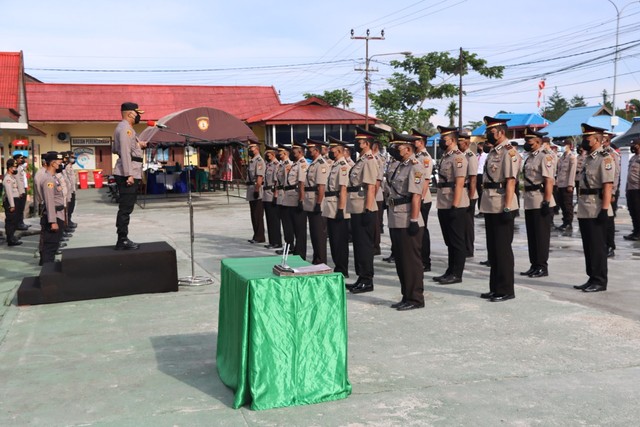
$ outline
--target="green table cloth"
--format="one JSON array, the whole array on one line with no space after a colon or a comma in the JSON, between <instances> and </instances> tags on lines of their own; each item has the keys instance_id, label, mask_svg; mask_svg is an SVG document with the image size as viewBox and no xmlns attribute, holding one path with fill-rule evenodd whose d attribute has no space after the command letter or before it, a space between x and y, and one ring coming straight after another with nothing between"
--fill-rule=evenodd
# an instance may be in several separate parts
<instances>
[{"instance_id":1,"label":"green table cloth","mask_svg":"<svg viewBox=\"0 0 640 427\"><path fill-rule=\"evenodd\" d=\"M277 276L272 273L272 267L281 261L281 257L259 257L255 258L228 258L221 261L221 282L216 360L219 375L223 383L235 391L234 408L238 408L250 402L254 410L315 403L345 398L352 393L347 374L347 326L344 278L340 273L290 277ZM296 255L288 258L289 266L298 267L309 264Z\"/></svg>"}]
</instances>

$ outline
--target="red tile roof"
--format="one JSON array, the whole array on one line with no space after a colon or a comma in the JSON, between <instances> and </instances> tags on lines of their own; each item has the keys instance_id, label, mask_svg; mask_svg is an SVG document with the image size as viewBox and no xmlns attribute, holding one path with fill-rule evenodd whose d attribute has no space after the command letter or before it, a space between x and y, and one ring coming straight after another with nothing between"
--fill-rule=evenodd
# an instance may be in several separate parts
<instances>
[{"instance_id":1,"label":"red tile roof","mask_svg":"<svg viewBox=\"0 0 640 427\"><path fill-rule=\"evenodd\" d=\"M315 122L326 124L365 124L365 115L333 106L318 98L313 97L296 103L282 106L282 107L263 114L256 115L247 119L247 123L262 123L267 125L272 124L284 123L289 124L311 124ZM375 123L376 119L370 116L370 122Z\"/></svg>"},{"instance_id":2,"label":"red tile roof","mask_svg":"<svg viewBox=\"0 0 640 427\"><path fill-rule=\"evenodd\" d=\"M30 122L41 122L117 121L121 120L120 105L124 102L136 102L145 113L142 120L156 120L171 113L185 109L204 106L223 110L242 120L280 108L281 104L274 87L260 86L196 86L92 84L67 84L27 83L26 87Z\"/></svg>"},{"instance_id":3,"label":"red tile roof","mask_svg":"<svg viewBox=\"0 0 640 427\"><path fill-rule=\"evenodd\" d=\"M22 52L0 52L0 110L13 110L19 112L20 76L23 71L22 66Z\"/></svg>"}]
</instances>

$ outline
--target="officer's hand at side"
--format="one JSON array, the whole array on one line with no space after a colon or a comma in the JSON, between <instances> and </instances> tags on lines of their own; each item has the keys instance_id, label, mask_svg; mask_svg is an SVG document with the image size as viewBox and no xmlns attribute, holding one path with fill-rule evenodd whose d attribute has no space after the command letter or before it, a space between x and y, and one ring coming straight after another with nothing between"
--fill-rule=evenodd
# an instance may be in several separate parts
<instances>
[{"instance_id":1,"label":"officer's hand at side","mask_svg":"<svg viewBox=\"0 0 640 427\"><path fill-rule=\"evenodd\" d=\"M604 223L605 222L608 220L608 210L606 209L601 209L596 218L598 222Z\"/></svg>"},{"instance_id":2,"label":"officer's hand at side","mask_svg":"<svg viewBox=\"0 0 640 427\"><path fill-rule=\"evenodd\" d=\"M59 228L57 223L53 223L50 225L51 231L57 231L58 229Z\"/></svg>"},{"instance_id":3,"label":"officer's hand at side","mask_svg":"<svg viewBox=\"0 0 640 427\"><path fill-rule=\"evenodd\" d=\"M547 216L551 213L550 204L548 201L543 201L541 205L541 215L546 217Z\"/></svg>"},{"instance_id":4,"label":"officer's hand at side","mask_svg":"<svg viewBox=\"0 0 640 427\"><path fill-rule=\"evenodd\" d=\"M451 220L452 218L452 220L457 218L461 211L461 209L452 206L451 210L450 208L448 214L448 215Z\"/></svg>"},{"instance_id":5,"label":"officer's hand at side","mask_svg":"<svg viewBox=\"0 0 640 427\"><path fill-rule=\"evenodd\" d=\"M366 208L364 212L362 215L362 226L368 227L372 222L373 216L374 215L373 211L371 211L367 209Z\"/></svg>"},{"instance_id":6,"label":"officer's hand at side","mask_svg":"<svg viewBox=\"0 0 640 427\"><path fill-rule=\"evenodd\" d=\"M303 205L302 201L299 201L298 203L297 210L298 212L302 212L303 210Z\"/></svg>"},{"instance_id":7,"label":"officer's hand at side","mask_svg":"<svg viewBox=\"0 0 640 427\"><path fill-rule=\"evenodd\" d=\"M500 218L503 223L507 223L513 220L514 216L512 211L504 211L500 214Z\"/></svg>"},{"instance_id":8,"label":"officer's hand at side","mask_svg":"<svg viewBox=\"0 0 640 427\"><path fill-rule=\"evenodd\" d=\"M343 220L344 218L344 210L342 209L338 209L335 218L335 220Z\"/></svg>"},{"instance_id":9,"label":"officer's hand at side","mask_svg":"<svg viewBox=\"0 0 640 427\"><path fill-rule=\"evenodd\" d=\"M314 208L313 212L316 213L321 213L321 207L319 203L316 203L314 207Z\"/></svg>"},{"instance_id":10,"label":"officer's hand at side","mask_svg":"<svg viewBox=\"0 0 640 427\"><path fill-rule=\"evenodd\" d=\"M260 195L259 191L254 191L253 193L253 197L254 199L258 199Z\"/></svg>"},{"instance_id":11,"label":"officer's hand at side","mask_svg":"<svg viewBox=\"0 0 640 427\"><path fill-rule=\"evenodd\" d=\"M419 226L418 222L412 222L414 221L410 222L408 229L408 233L410 236L414 236L418 234L419 230Z\"/></svg>"}]
</instances>

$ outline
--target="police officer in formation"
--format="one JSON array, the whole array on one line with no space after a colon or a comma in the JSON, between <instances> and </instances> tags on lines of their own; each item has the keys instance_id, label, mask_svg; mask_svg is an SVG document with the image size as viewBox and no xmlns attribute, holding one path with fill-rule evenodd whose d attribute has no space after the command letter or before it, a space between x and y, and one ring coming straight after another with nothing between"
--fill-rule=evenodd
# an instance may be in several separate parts
<instances>
[{"instance_id":1,"label":"police officer in formation","mask_svg":"<svg viewBox=\"0 0 640 427\"><path fill-rule=\"evenodd\" d=\"M438 166L438 178L436 207L444 241L448 249L447 267L445 273L432 279L442 285L447 285L461 282L467 253L466 240L466 212L469 206L469 200L465 185L468 174L468 162L465 155L458 148L458 128L438 126L440 137L439 147L443 154Z\"/></svg>"},{"instance_id":2,"label":"police officer in formation","mask_svg":"<svg viewBox=\"0 0 640 427\"><path fill-rule=\"evenodd\" d=\"M19 195L18 199L18 204L16 208L17 218L17 230L26 231L31 226L24 223L24 212L26 205L26 194L27 186L26 169L28 165L26 157L20 154L16 154L12 157L15 160L17 169L16 179Z\"/></svg>"},{"instance_id":3,"label":"police officer in formation","mask_svg":"<svg viewBox=\"0 0 640 427\"><path fill-rule=\"evenodd\" d=\"M277 175L279 164L277 158L276 150L272 147L266 147L265 154L266 163L264 176L263 195L262 200L266 218L267 226L268 244L264 246L268 249L278 249L282 247L282 240L280 224L280 217L277 193L278 195L277 184Z\"/></svg>"},{"instance_id":4,"label":"police officer in formation","mask_svg":"<svg viewBox=\"0 0 640 427\"><path fill-rule=\"evenodd\" d=\"M603 149L602 144L606 130L583 123L581 148L587 153L585 159L580 181L580 187L578 195L578 219L583 245L588 281L581 285L573 287L586 292L598 292L607 290L608 275L606 234L609 220L613 215L611 204L613 185L615 174L615 161L609 153Z\"/></svg>"},{"instance_id":5,"label":"police officer in formation","mask_svg":"<svg viewBox=\"0 0 640 427\"><path fill-rule=\"evenodd\" d=\"M321 214L322 210L321 205L324 199L327 181L329 173L329 168L322 154L322 148L327 144L323 141L319 141L311 139L306 139L307 152L307 156L312 162L307 168L305 180L301 185L303 196L303 208L307 215L309 226L309 234L313 250L312 264L322 264L327 262L327 233L326 220Z\"/></svg>"},{"instance_id":6,"label":"police officer in formation","mask_svg":"<svg viewBox=\"0 0 640 427\"><path fill-rule=\"evenodd\" d=\"M424 174L424 169L421 163L415 157L415 141L419 138L412 136L393 133L388 152L397 160L392 170L388 171L387 176L389 195L387 202L389 209L389 231L394 249L395 265L401 286L402 300L390 306L400 311L406 311L424 307L424 296L423 273L421 266L421 255L422 235L424 231L424 222L420 213L422 198Z\"/></svg>"},{"instance_id":7,"label":"police officer in formation","mask_svg":"<svg viewBox=\"0 0 640 427\"><path fill-rule=\"evenodd\" d=\"M290 217L293 227L295 242L292 254L297 255L306 260L307 248L307 217L303 208L304 190L308 166L305 156L305 152L307 148L304 143L292 142L292 153L294 162L287 174L286 187L290 189L285 194L288 199L287 205L295 204L289 211Z\"/></svg>"},{"instance_id":8,"label":"police officer in formation","mask_svg":"<svg viewBox=\"0 0 640 427\"><path fill-rule=\"evenodd\" d=\"M284 236L284 241L289 247L292 252L293 250L295 241L293 209L297 209L298 204L297 185L297 176L293 176L290 172L293 166L293 162L290 158L292 147L289 145L279 144L277 154L280 163L277 172L277 185L276 190L277 202L279 206L280 220ZM283 249L277 249L276 254L282 254Z\"/></svg>"},{"instance_id":9,"label":"police officer in formation","mask_svg":"<svg viewBox=\"0 0 640 427\"><path fill-rule=\"evenodd\" d=\"M248 152L250 159L247 170L248 176L246 199L250 205L251 219L253 231L253 237L249 239L249 243L261 243L265 242L264 218L263 192L264 178L266 166L264 160L261 156L258 144L251 142L248 146Z\"/></svg>"},{"instance_id":10,"label":"police officer in formation","mask_svg":"<svg viewBox=\"0 0 640 427\"><path fill-rule=\"evenodd\" d=\"M351 169L349 174L348 197L346 208L351 217L350 221L353 243L355 270L358 277L355 283L346 286L354 294L374 291L374 286L373 282L374 272L373 260L374 256L374 230L378 207L375 199L376 193L376 185L379 174L379 162L374 158L371 147L378 135L356 126L355 149L359 152L360 156Z\"/></svg>"},{"instance_id":11,"label":"police officer in formation","mask_svg":"<svg viewBox=\"0 0 640 427\"><path fill-rule=\"evenodd\" d=\"M534 278L548 276L548 264L551 226L552 222L552 209L556 205L553 195L555 168L554 154L549 150L544 148L542 138L548 133L537 131L527 126L524 134L525 140L524 149L528 155L524 163L523 173L524 183L524 206L530 268L526 271L519 274Z\"/></svg>"},{"instance_id":12,"label":"police officer in formation","mask_svg":"<svg viewBox=\"0 0 640 427\"><path fill-rule=\"evenodd\" d=\"M75 210L76 202L77 177L73 167L76 159L75 155L72 151L68 151L65 158L66 160L63 173L68 183L68 188L70 192L68 201L66 214L67 218L66 223L66 232L72 233L77 227L77 223L72 221L72 216Z\"/></svg>"},{"instance_id":13,"label":"police officer in formation","mask_svg":"<svg viewBox=\"0 0 640 427\"><path fill-rule=\"evenodd\" d=\"M9 158L6 164L6 172L3 178L2 182L4 190L3 194L2 203L5 213L5 233L8 246L17 246L22 244L21 240L15 236L15 232L18 228L19 220L18 208L20 204L20 195L17 181L18 167L16 160L13 158Z\"/></svg>"},{"instance_id":14,"label":"police officer in formation","mask_svg":"<svg viewBox=\"0 0 640 427\"><path fill-rule=\"evenodd\" d=\"M493 302L505 301L515 298L514 283L514 259L512 245L514 230L514 212L519 209L515 193L516 180L519 170L519 161L520 157L510 144L506 136L508 119L501 119L485 116L486 133L487 141L492 147L487 157L483 174L483 195L480 206L480 212L484 214L486 229L486 240L488 259L491 268L490 275L489 292L481 294L482 298L488 299Z\"/></svg>"},{"instance_id":15,"label":"police officer in formation","mask_svg":"<svg viewBox=\"0 0 640 427\"><path fill-rule=\"evenodd\" d=\"M423 190L422 195L421 214L424 224L424 229L421 252L423 271L427 272L431 271L431 248L430 235L428 227L428 219L432 204L432 198L430 188L431 177L433 170L434 162L426 148L426 142L429 136L415 129L411 129L411 134L417 138L415 142L416 152L415 157L422 165L424 169Z\"/></svg>"},{"instance_id":16,"label":"police officer in formation","mask_svg":"<svg viewBox=\"0 0 640 427\"><path fill-rule=\"evenodd\" d=\"M566 140L564 144L564 150L562 154L558 159L556 175L556 184L558 190L556 194L556 202L560 207L562 214L562 224L557 229L563 232L572 230L572 226L574 213L573 199L574 187L574 183L576 178L577 162L577 157L572 151L572 141Z\"/></svg>"},{"instance_id":17,"label":"police officer in formation","mask_svg":"<svg viewBox=\"0 0 640 427\"><path fill-rule=\"evenodd\" d=\"M614 257L616 248L615 239L615 217L617 209L617 202L619 194L619 187L621 171L621 156L611 145L611 139L615 134L609 131L605 131L602 144L603 150L609 154L613 158L614 164L614 178L612 190L612 199L611 203L613 214L613 216L609 217L607 223L607 233L606 237L607 245L607 257Z\"/></svg>"},{"instance_id":18,"label":"police officer in formation","mask_svg":"<svg viewBox=\"0 0 640 427\"><path fill-rule=\"evenodd\" d=\"M350 216L346 209L348 195L347 188L349 184L349 172L351 167L347 162L344 155L347 143L329 136L329 151L328 156L332 162L325 190L322 206L322 216L327 220L327 229L332 260L335 266L334 271L342 273L345 278L349 277L348 271L349 257L349 223Z\"/></svg>"},{"instance_id":19,"label":"police officer in formation","mask_svg":"<svg viewBox=\"0 0 640 427\"><path fill-rule=\"evenodd\" d=\"M62 154L55 152L48 152L43 156L46 164L46 168L43 174L39 175L36 184L38 186L37 190L41 196L43 204L43 209L40 224L41 224L40 243L39 247L40 257L39 265L49 262L54 262L56 253L59 248L60 240L64 226L64 207L65 201L61 183L56 174L62 172L62 164L63 158Z\"/></svg>"},{"instance_id":20,"label":"police officer in formation","mask_svg":"<svg viewBox=\"0 0 640 427\"><path fill-rule=\"evenodd\" d=\"M464 154L467 161L467 178L465 182L465 187L469 200L469 206L466 212L466 231L465 235L466 249L466 257L470 258L474 256L475 228L475 211L476 203L478 198L477 187L478 158L476 154L470 150L471 136L468 132L458 132L458 148Z\"/></svg>"},{"instance_id":21,"label":"police officer in formation","mask_svg":"<svg viewBox=\"0 0 640 427\"><path fill-rule=\"evenodd\" d=\"M632 231L630 234L623 237L625 240L636 241L640 240L640 140L632 140L630 146L630 151L632 155L629 161L626 188L626 196L628 208L632 223Z\"/></svg>"}]
</instances>

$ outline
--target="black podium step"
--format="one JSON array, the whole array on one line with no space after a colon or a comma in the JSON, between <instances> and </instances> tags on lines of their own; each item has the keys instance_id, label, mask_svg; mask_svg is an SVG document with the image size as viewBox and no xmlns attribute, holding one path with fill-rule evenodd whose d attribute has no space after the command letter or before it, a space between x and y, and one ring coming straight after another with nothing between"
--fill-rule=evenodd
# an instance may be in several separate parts
<instances>
[{"instance_id":1,"label":"black podium step","mask_svg":"<svg viewBox=\"0 0 640 427\"><path fill-rule=\"evenodd\" d=\"M61 262L47 263L43 266L39 277L25 277L18 291L18 305L30 305L103 298L140 294L178 291L177 263L175 250L166 242L141 243L139 250L127 251L116 251L113 246L107 246L69 249L63 250Z\"/></svg>"}]
</instances>

